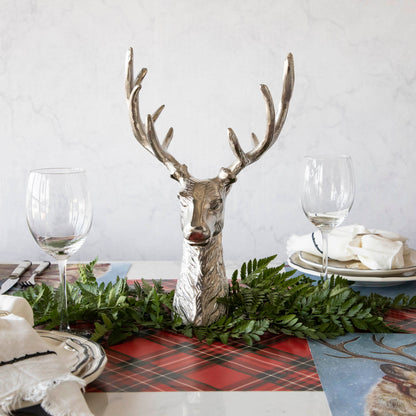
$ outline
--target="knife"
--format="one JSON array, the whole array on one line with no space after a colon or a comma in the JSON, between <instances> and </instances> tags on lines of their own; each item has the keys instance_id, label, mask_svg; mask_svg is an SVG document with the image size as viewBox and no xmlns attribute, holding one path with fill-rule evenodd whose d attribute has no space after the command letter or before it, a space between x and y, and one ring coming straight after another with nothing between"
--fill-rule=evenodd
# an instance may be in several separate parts
<instances>
[{"instance_id":1,"label":"knife","mask_svg":"<svg viewBox=\"0 0 416 416\"><path fill-rule=\"evenodd\" d=\"M22 261L16 268L9 276L7 280L2 283L0 290L0 295L5 293L13 287L19 280L22 275L31 267L32 263L31 261L25 260L27 261Z\"/></svg>"}]
</instances>

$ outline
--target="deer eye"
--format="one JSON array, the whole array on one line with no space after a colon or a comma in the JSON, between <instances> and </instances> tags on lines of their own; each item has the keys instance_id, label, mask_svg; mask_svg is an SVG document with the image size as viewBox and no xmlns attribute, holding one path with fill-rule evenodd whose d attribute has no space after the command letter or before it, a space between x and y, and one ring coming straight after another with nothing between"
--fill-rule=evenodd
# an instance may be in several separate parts
<instances>
[{"instance_id":1,"label":"deer eye","mask_svg":"<svg viewBox=\"0 0 416 416\"><path fill-rule=\"evenodd\" d=\"M218 199L213 201L210 203L210 210L215 210L219 209L222 204L222 199Z\"/></svg>"}]
</instances>

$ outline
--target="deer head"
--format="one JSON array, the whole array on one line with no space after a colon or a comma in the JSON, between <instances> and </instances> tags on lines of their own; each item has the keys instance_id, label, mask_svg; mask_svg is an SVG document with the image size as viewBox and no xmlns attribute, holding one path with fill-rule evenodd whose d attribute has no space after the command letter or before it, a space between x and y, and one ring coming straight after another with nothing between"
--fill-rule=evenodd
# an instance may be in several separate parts
<instances>
[{"instance_id":1,"label":"deer head","mask_svg":"<svg viewBox=\"0 0 416 416\"><path fill-rule=\"evenodd\" d=\"M181 206L181 224L184 238L187 243L194 246L205 245L214 237L221 233L224 221L224 205L228 186L227 182L218 178L200 181L189 178L185 182L178 194L178 198Z\"/></svg>"},{"instance_id":2,"label":"deer head","mask_svg":"<svg viewBox=\"0 0 416 416\"><path fill-rule=\"evenodd\" d=\"M142 87L142 82L147 73L147 69L143 68L134 80L133 75L133 51L131 47L127 53L126 68L126 80L125 85L131 123L134 134L138 142L168 168L172 178L178 181L181 186L178 196L182 209L181 220L184 239L192 245L204 245L214 236L222 231L224 214L223 209L226 196L232 183L236 182L236 176L243 168L256 161L276 142L285 121L294 83L293 56L289 54L286 61L280 109L279 115L276 120L273 101L269 90L266 85L261 85L261 91L266 102L267 112L267 132L261 143L252 132L253 149L247 152L243 151L233 130L229 128L229 142L236 159L228 168L221 168L217 177L207 180L197 180L190 175L186 166L178 162L167 150L173 136L173 128L170 128L162 143L158 139L154 125L165 105L158 108L153 114L147 116L147 124L146 128L140 116L139 105L139 93Z\"/></svg>"}]
</instances>

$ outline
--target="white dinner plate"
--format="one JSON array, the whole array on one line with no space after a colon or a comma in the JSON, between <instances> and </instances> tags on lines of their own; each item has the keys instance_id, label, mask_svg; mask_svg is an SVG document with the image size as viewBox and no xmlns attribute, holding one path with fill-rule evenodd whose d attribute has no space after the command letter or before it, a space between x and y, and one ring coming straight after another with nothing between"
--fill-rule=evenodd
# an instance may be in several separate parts
<instances>
[{"instance_id":1,"label":"white dinner plate","mask_svg":"<svg viewBox=\"0 0 416 416\"><path fill-rule=\"evenodd\" d=\"M408 276L370 276L362 276L342 275L344 274L329 272L333 274L339 275L347 280L352 281L361 286L370 286L375 287L390 286L402 284L407 282L416 281L416 275ZM295 252L289 257L288 262L289 266L302 272L308 274L315 276L320 276L321 272L321 267L317 268L305 263L301 260L299 256L299 252Z\"/></svg>"},{"instance_id":2,"label":"white dinner plate","mask_svg":"<svg viewBox=\"0 0 416 416\"><path fill-rule=\"evenodd\" d=\"M97 378L102 372L107 362L107 357L102 347L97 343L80 336L65 332L41 330L36 331L50 346L66 364L71 373L85 380L88 384Z\"/></svg>"},{"instance_id":3,"label":"white dinner plate","mask_svg":"<svg viewBox=\"0 0 416 416\"><path fill-rule=\"evenodd\" d=\"M370 276L376 277L389 276L395 277L402 276L412 276L416 274L416 250L410 249L409 254L405 258L405 266L401 268L391 269L377 269L379 270L358 267L360 266L364 267L361 262L355 260L344 262L331 259L328 259L328 272L338 274L361 277ZM322 263L322 258L306 252L300 251L298 254L301 261L305 264L316 268L320 268Z\"/></svg>"}]
</instances>

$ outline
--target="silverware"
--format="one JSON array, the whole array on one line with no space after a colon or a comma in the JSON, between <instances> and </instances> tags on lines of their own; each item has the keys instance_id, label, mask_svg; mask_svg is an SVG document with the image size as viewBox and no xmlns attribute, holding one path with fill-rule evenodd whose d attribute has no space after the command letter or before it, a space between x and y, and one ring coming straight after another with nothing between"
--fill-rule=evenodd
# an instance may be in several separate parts
<instances>
[{"instance_id":1,"label":"silverware","mask_svg":"<svg viewBox=\"0 0 416 416\"><path fill-rule=\"evenodd\" d=\"M51 263L48 261L42 261L34 271L28 280L20 283L21 286L24 287L34 286L35 284L35 280L36 276L40 275L41 273L49 267Z\"/></svg>"},{"instance_id":2,"label":"silverware","mask_svg":"<svg viewBox=\"0 0 416 416\"><path fill-rule=\"evenodd\" d=\"M9 276L7 280L2 283L0 290L0 295L5 293L13 287L19 280L22 275L29 269L32 264L32 262L27 260L21 262Z\"/></svg>"}]
</instances>

